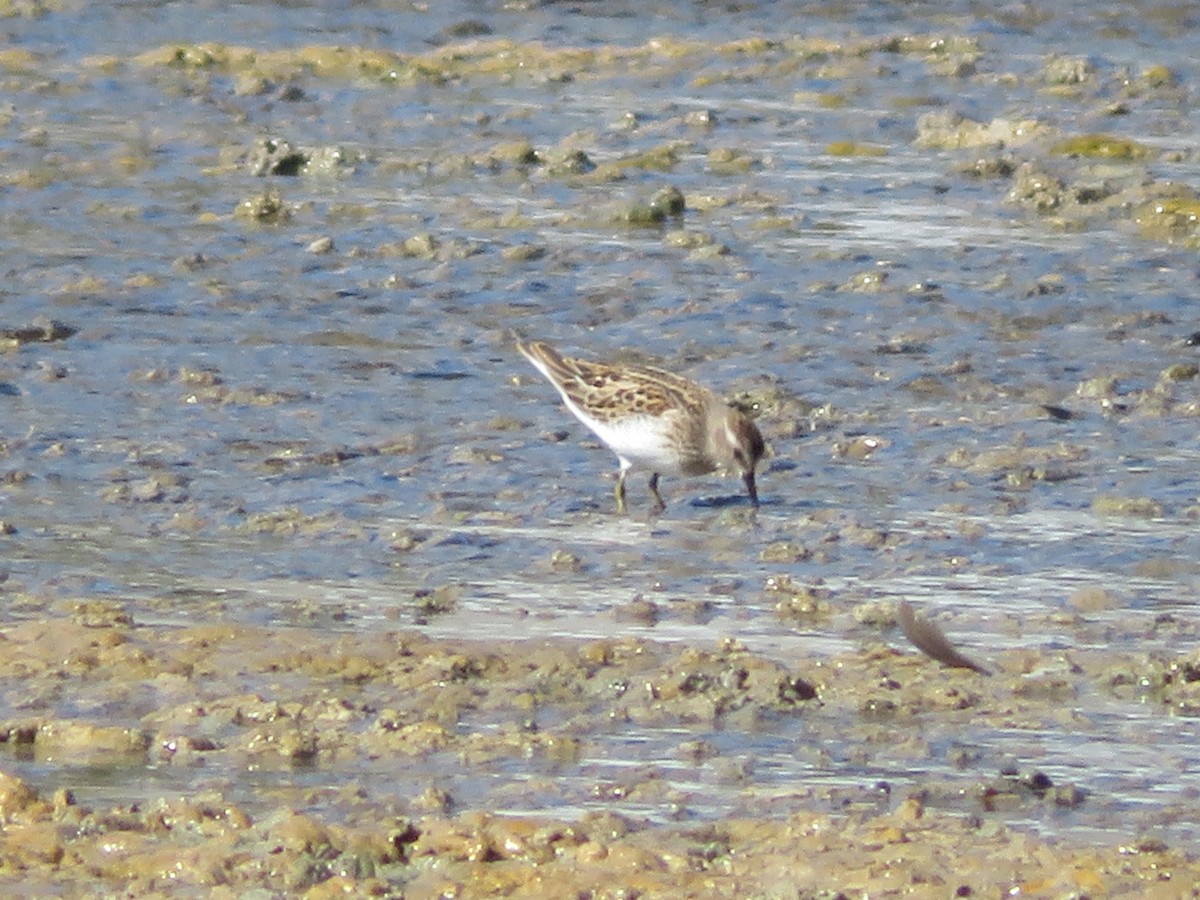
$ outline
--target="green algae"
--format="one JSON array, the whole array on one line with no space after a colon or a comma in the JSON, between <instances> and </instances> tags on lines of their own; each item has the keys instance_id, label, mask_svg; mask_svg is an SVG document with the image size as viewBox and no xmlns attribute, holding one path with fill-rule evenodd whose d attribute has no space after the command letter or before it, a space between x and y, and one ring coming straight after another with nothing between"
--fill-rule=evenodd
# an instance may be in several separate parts
<instances>
[{"instance_id":1,"label":"green algae","mask_svg":"<svg viewBox=\"0 0 1200 900\"><path fill-rule=\"evenodd\" d=\"M506 39L475 40L441 46L426 52L406 54L372 48L316 45L285 49L260 49L216 42L166 44L138 55L132 62L140 67L208 70L278 79L306 74L314 77L365 79L400 85L424 83L442 84L465 78L484 77L492 80L522 77L568 81L580 74L621 72L647 75L698 67L702 63L710 68L693 76L693 85L793 75L804 66L836 60L859 65L874 53L913 54L929 59L936 74L962 75L983 53L976 39L960 36L908 35L897 38L863 38L844 42L797 36L782 39L746 38L717 43L668 37L654 38L639 46L553 47L536 42L517 42ZM729 62L729 67L714 65L714 61Z\"/></svg>"},{"instance_id":2,"label":"green algae","mask_svg":"<svg viewBox=\"0 0 1200 900\"><path fill-rule=\"evenodd\" d=\"M826 145L824 152L827 155L839 157L882 157L887 155L887 148L876 144L865 143L850 141L835 141Z\"/></svg>"},{"instance_id":3,"label":"green algae","mask_svg":"<svg viewBox=\"0 0 1200 900\"><path fill-rule=\"evenodd\" d=\"M761 165L761 161L758 156L748 151L737 148L722 147L713 149L709 152L707 160L709 172L718 175L738 175L747 173Z\"/></svg>"},{"instance_id":4,"label":"green algae","mask_svg":"<svg viewBox=\"0 0 1200 900\"><path fill-rule=\"evenodd\" d=\"M617 221L635 227L657 227L663 225L670 218L677 219L681 218L686 209L686 203L683 193L676 187L667 187L659 190L646 201L635 201L618 214Z\"/></svg>"},{"instance_id":5,"label":"green algae","mask_svg":"<svg viewBox=\"0 0 1200 900\"><path fill-rule=\"evenodd\" d=\"M669 172L676 168L684 151L692 146L687 142L672 142L599 163L587 177L593 180L600 181L617 180L624 177L626 172L630 170L657 172Z\"/></svg>"},{"instance_id":6,"label":"green algae","mask_svg":"<svg viewBox=\"0 0 1200 900\"><path fill-rule=\"evenodd\" d=\"M1146 497L1124 497L1109 495L1101 495L1094 498L1092 502L1092 511L1096 516L1109 517L1160 518L1163 514L1163 508L1156 500Z\"/></svg>"},{"instance_id":7,"label":"green algae","mask_svg":"<svg viewBox=\"0 0 1200 900\"><path fill-rule=\"evenodd\" d=\"M1133 220L1140 236L1146 240L1180 244L1191 247L1200 247L1200 197L1188 189L1182 189L1174 196L1157 198L1139 205L1133 213Z\"/></svg>"},{"instance_id":8,"label":"green algae","mask_svg":"<svg viewBox=\"0 0 1200 900\"><path fill-rule=\"evenodd\" d=\"M1134 160L1144 158L1148 152L1145 147L1134 140L1094 133L1067 138L1052 145L1050 149L1051 154L1066 156L1080 156L1090 158L1114 160Z\"/></svg>"},{"instance_id":9,"label":"green algae","mask_svg":"<svg viewBox=\"0 0 1200 900\"><path fill-rule=\"evenodd\" d=\"M255 222L267 224L279 224L287 221L292 216L292 211L277 191L268 190L257 195L246 198L239 202L234 210L235 217Z\"/></svg>"}]
</instances>

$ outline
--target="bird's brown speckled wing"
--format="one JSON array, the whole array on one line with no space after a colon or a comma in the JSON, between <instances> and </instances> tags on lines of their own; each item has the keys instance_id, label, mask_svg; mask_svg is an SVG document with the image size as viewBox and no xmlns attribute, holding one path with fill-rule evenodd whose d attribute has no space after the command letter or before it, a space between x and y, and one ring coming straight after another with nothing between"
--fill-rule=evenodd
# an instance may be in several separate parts
<instances>
[{"instance_id":1,"label":"bird's brown speckled wing","mask_svg":"<svg viewBox=\"0 0 1200 900\"><path fill-rule=\"evenodd\" d=\"M710 403L714 397L707 388L672 373L652 367L629 365L620 367L563 356L547 344L540 342L518 344L522 353L558 387L570 401L599 420L608 421L625 416L636 415L659 417L677 410L693 409Z\"/></svg>"}]
</instances>

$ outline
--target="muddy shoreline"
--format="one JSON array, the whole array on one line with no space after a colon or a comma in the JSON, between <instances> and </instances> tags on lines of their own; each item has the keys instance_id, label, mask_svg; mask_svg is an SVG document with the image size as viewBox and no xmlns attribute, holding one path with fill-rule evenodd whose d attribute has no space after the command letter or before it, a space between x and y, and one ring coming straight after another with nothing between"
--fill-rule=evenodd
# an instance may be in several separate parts
<instances>
[{"instance_id":1,"label":"muddy shoreline","mask_svg":"<svg viewBox=\"0 0 1200 900\"><path fill-rule=\"evenodd\" d=\"M1079 654L1051 673L1030 655L999 653L996 676L946 669L914 652L877 643L852 654L779 663L729 641L707 649L640 640L493 642L430 639L411 629L342 636L317 629L254 627L231 623L176 627L138 625L120 604L82 602L69 616L16 623L3 628L0 676L24 686L18 713L0 724L0 882L29 896L460 896L914 896L1081 895L1179 897L1200 882L1200 858L1147 833L1115 842L1040 837L1009 822L1047 820L1103 800L1035 769L987 770L990 763L959 749L960 779L919 775L934 748L934 722L960 727L1024 727L1073 717L1062 704L1104 682L1109 691L1139 690L1166 710L1191 700L1190 659L1141 670L1142 687L1123 687L1120 673L1146 664L1119 654ZM667 730L675 747L667 758L642 760L617 780L585 774L613 735L634 726ZM737 748L765 731L792 736L794 753L811 753L812 781L772 782L768 765ZM844 758L877 756L884 745L898 779L832 785L822 778ZM707 776L739 797L723 816L699 815L694 808ZM515 765L531 776L497 788L482 807L473 804L471 784ZM88 782L127 778L128 804L89 804ZM188 769L188 794L165 787L179 768ZM157 774L153 789L136 789L139 770Z\"/></svg>"}]
</instances>

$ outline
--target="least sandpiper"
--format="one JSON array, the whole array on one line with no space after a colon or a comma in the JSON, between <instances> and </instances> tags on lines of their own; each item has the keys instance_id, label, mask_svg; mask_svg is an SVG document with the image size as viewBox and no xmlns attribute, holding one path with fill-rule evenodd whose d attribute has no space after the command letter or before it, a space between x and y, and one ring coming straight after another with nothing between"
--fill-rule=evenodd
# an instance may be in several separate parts
<instances>
[{"instance_id":1,"label":"least sandpiper","mask_svg":"<svg viewBox=\"0 0 1200 900\"><path fill-rule=\"evenodd\" d=\"M764 441L757 427L747 416L701 385L661 369L637 365L613 365L565 357L543 341L517 342L518 349L559 391L568 409L615 453L621 466L614 492L619 512L625 513L625 479L632 470L650 471L649 488L655 500L654 510L659 513L666 507L658 488L659 474L700 475L718 471L739 471L753 505L758 506L754 469L764 453Z\"/></svg>"}]
</instances>

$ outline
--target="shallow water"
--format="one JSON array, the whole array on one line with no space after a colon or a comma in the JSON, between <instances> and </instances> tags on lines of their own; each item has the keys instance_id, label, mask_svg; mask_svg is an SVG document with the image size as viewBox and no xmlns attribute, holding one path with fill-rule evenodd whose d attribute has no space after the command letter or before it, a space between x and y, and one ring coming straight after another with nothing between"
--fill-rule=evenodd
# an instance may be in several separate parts
<instances>
[{"instance_id":1,"label":"shallow water","mask_svg":"<svg viewBox=\"0 0 1200 900\"><path fill-rule=\"evenodd\" d=\"M0 64L0 157L7 175L0 190L0 326L14 328L46 315L80 330L64 342L28 344L0 355L0 517L17 531L3 539L4 616L35 617L66 598L119 597L139 622L230 620L366 629L396 621L438 635L607 637L630 634L709 647L727 636L796 665L881 637L852 619L856 604L909 598L938 613L970 652L1105 650L1177 654L1191 650L1147 633L1157 615L1191 621L1197 582L1195 382L1185 382L1167 414L1122 413L1172 363L1193 361L1195 251L1141 240L1122 221L1065 234L1004 201L1005 183L957 173L972 154L915 147L915 119L929 109L954 108L978 119L1038 116L1068 134L1104 130L1183 150L1196 145L1196 122L1185 100L1199 75L1184 7L1081 3L1057 12L965 4L766 4L746 14L708 5L659 3L652 19L611 4L513 10L465 1L418 9L124 3L4 19L9 46L34 55ZM726 391L765 389L805 402L760 420L774 454L759 482L765 504L753 529L742 519L734 481L664 479L667 516L647 523L642 482L633 486L630 519L611 513L612 458L572 421L507 340L511 327L595 358L630 348ZM235 40L262 50L333 44L419 53L456 38L446 30L471 19L501 38L596 49L799 34L844 39L922 33L973 36L985 50L973 77L940 76L913 53L790 65L786 54L703 50L496 79L483 74L412 85L298 74L299 100L238 90L231 74L135 64L133 56L174 41ZM1081 785L1104 799L1030 827L1080 836L1158 827L1161 798L1200 790L1195 723L1098 693L1078 700L1087 728L945 736ZM769 794L796 781L861 786L950 771L944 757L865 766L829 747L834 766L810 766L794 721L736 750L755 760L755 789ZM484 158L515 140L583 149L596 163L680 141L675 167L600 183ZM269 136L306 146L336 145L359 162L336 175L260 178L227 161ZM662 229L615 224L613 214L669 183L690 199L682 226L729 248L723 255L691 254ZM778 618L765 580L783 574L833 590L836 615L808 626ZM605 756L559 776L567 786L661 758L663 736L635 729L615 735ZM1097 113L1122 76L1157 63L1173 68L1185 99L1150 96L1109 120ZM1035 75L1054 51L1090 59L1103 86L1083 99L1049 92ZM1033 462L971 469L950 459L999 447L1077 450L1045 464L1064 477L1020 481ZM889 535L884 549L839 539L805 562L763 562L771 542L819 540L851 524ZM296 208L288 223L262 226L232 216L237 203L269 186ZM1056 631L1067 597L1088 584L1108 587L1119 604ZM621 613L637 595L711 604L649 625ZM703 785L707 816L749 807L761 797L735 781ZM1157 502L1162 515L1102 517L1091 506L1103 494ZM413 594L449 584L460 591L452 611L423 617ZM1081 381L1116 376L1117 408L1075 394ZM887 442L865 462L834 453L837 444L867 434ZM847 139L886 147L883 157L827 155L826 144ZM708 154L729 147L755 158L746 171L720 172ZM1154 165L1163 178L1195 183L1196 155ZM394 246L428 231L445 252L408 257ZM94 798L117 798L161 786L96 781ZM511 771L477 795L501 797L530 773ZM1174 816L1163 831L1195 838L1200 819ZM880 291L846 289L863 273L887 277ZM568 808L588 802L569 787L546 802ZM1064 404L1077 418L1049 419L1040 404ZM542 252L529 260L503 254L526 244ZM305 252L324 235L333 253ZM685 117L711 109L711 128Z\"/></svg>"}]
</instances>

